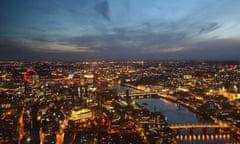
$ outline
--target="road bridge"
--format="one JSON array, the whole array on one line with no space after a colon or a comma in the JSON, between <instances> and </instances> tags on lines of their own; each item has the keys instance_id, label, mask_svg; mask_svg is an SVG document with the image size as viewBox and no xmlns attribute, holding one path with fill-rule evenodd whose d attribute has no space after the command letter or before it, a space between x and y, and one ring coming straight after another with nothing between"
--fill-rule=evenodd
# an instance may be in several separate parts
<instances>
[{"instance_id":1,"label":"road bridge","mask_svg":"<svg viewBox=\"0 0 240 144\"><path fill-rule=\"evenodd\" d=\"M168 127L177 132L178 134L182 132L179 131L183 129L188 129L190 133L194 133L193 130L196 129L202 129L202 133L207 133L207 129L214 129L216 134L217 132L218 134L219 130L223 130L230 129L231 127L227 125L223 125L211 124L185 124L181 125L171 125Z\"/></svg>"},{"instance_id":2,"label":"road bridge","mask_svg":"<svg viewBox=\"0 0 240 144\"><path fill-rule=\"evenodd\" d=\"M136 99L145 99L154 98L152 97L157 95L157 93L147 92L142 92L140 93L130 93L129 95L123 94L119 94L119 96L124 98L133 100Z\"/></svg>"},{"instance_id":3,"label":"road bridge","mask_svg":"<svg viewBox=\"0 0 240 144\"><path fill-rule=\"evenodd\" d=\"M181 125L170 125L169 127L172 129L190 129L205 128L231 128L227 125L223 125L211 124L185 124Z\"/></svg>"},{"instance_id":4,"label":"road bridge","mask_svg":"<svg viewBox=\"0 0 240 144\"><path fill-rule=\"evenodd\" d=\"M126 93L119 93L118 96L128 99L134 100L135 99L141 99L156 98L162 98L167 99L173 101L177 101L177 97L169 95L162 94L153 92L138 92L134 93L129 93L127 97Z\"/></svg>"}]
</instances>

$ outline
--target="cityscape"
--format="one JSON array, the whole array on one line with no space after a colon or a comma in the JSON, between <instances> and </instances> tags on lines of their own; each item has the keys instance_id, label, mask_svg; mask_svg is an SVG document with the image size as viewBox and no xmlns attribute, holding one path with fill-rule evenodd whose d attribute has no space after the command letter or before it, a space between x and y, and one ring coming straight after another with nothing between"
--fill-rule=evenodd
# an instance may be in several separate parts
<instances>
[{"instance_id":1,"label":"cityscape","mask_svg":"<svg viewBox=\"0 0 240 144\"><path fill-rule=\"evenodd\" d=\"M52 144L84 143L169 143L238 143L240 139L240 122L239 93L240 67L239 63L233 62L204 62L168 61L103 61L81 62L31 62L1 61L0 65L1 81L1 114L0 143L54 143Z\"/></svg>"},{"instance_id":2,"label":"cityscape","mask_svg":"<svg viewBox=\"0 0 240 144\"><path fill-rule=\"evenodd\" d=\"M39 1L31 0L1 0L0 5L0 144L240 144L240 138L240 24L240 1L236 0L112 0L43 0Z\"/></svg>"}]
</instances>

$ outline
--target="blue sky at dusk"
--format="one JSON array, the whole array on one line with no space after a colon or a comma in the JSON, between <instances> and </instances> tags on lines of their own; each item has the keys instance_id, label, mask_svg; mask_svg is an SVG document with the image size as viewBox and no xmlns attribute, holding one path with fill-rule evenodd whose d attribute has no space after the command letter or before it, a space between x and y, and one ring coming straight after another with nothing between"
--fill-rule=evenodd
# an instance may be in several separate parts
<instances>
[{"instance_id":1,"label":"blue sky at dusk","mask_svg":"<svg viewBox=\"0 0 240 144\"><path fill-rule=\"evenodd\" d=\"M204 60L240 60L240 1L236 0L136 0L2 0L0 3L0 59L3 60Z\"/></svg>"}]
</instances>

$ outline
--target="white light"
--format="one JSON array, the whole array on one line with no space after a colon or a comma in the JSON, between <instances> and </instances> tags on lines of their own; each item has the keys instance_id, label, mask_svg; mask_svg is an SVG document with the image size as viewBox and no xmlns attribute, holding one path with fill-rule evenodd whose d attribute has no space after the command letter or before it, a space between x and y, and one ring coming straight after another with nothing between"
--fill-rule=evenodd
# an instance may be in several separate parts
<instances>
[{"instance_id":1,"label":"white light","mask_svg":"<svg viewBox=\"0 0 240 144\"><path fill-rule=\"evenodd\" d=\"M74 76L74 74L69 74L68 77L70 79L72 79Z\"/></svg>"},{"instance_id":2,"label":"white light","mask_svg":"<svg viewBox=\"0 0 240 144\"><path fill-rule=\"evenodd\" d=\"M31 140L31 138L29 137L25 140L28 142L32 141Z\"/></svg>"}]
</instances>

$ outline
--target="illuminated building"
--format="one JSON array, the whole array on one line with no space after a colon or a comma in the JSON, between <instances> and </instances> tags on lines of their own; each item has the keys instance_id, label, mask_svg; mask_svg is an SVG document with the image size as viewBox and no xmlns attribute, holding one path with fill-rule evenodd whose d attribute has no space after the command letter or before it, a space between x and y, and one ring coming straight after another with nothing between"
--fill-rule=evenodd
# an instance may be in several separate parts
<instances>
[{"instance_id":1,"label":"illuminated building","mask_svg":"<svg viewBox=\"0 0 240 144\"><path fill-rule=\"evenodd\" d=\"M73 109L71 113L71 118L69 118L77 123L80 123L86 121L84 120L89 119L93 117L93 114L91 110L87 108L82 108L76 107L75 109L74 107L74 111Z\"/></svg>"},{"instance_id":2,"label":"illuminated building","mask_svg":"<svg viewBox=\"0 0 240 144\"><path fill-rule=\"evenodd\" d=\"M219 90L218 93L218 94L223 96L227 98L228 98L229 101L233 101L239 99L240 99L240 93L235 92L237 93L235 93L226 91L226 90L227 89L223 88Z\"/></svg>"}]
</instances>

